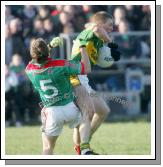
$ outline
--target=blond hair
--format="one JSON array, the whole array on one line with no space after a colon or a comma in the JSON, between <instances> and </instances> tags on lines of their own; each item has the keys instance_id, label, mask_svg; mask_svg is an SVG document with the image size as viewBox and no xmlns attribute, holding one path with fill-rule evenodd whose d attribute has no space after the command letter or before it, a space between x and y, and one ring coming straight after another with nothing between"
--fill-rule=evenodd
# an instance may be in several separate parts
<instances>
[{"instance_id":1,"label":"blond hair","mask_svg":"<svg viewBox=\"0 0 163 167\"><path fill-rule=\"evenodd\" d=\"M96 13L92 16L91 21L92 22L97 23L97 24L102 22L103 23L107 22L109 19L113 20L113 19L112 15L111 15L104 11L101 11Z\"/></svg>"}]
</instances>

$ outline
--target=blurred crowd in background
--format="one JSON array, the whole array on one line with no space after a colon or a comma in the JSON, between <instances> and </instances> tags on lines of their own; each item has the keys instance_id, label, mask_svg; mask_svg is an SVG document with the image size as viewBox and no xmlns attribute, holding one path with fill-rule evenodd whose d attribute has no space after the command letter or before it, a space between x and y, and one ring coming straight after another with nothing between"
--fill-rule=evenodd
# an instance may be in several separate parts
<instances>
[{"instance_id":1,"label":"blurred crowd in background","mask_svg":"<svg viewBox=\"0 0 163 167\"><path fill-rule=\"evenodd\" d=\"M18 127L26 123L30 124L30 123L34 124L39 122L39 115L40 109L38 105L39 101L38 94L32 88L25 74L25 67L30 60L29 48L31 41L35 38L42 37L48 42L55 36L59 36L60 33L70 34L81 32L84 28L85 23L89 22L90 19L93 14L99 11L108 11L108 13L112 14L114 18L114 28L113 32L117 32L120 34L133 31L150 31L151 25L151 13L150 6L141 6L137 5L133 6L129 5L123 6L95 6L81 5L77 6L65 5L50 5L46 6L40 5L41 6L29 5L13 5L11 6L6 6L5 11L5 61L6 67L5 72L6 80L5 78L6 106L6 126L14 124ZM114 39L119 43L123 58L129 59L133 57L140 58L150 58L150 38L142 40L130 38L126 35L121 35Z\"/></svg>"}]
</instances>

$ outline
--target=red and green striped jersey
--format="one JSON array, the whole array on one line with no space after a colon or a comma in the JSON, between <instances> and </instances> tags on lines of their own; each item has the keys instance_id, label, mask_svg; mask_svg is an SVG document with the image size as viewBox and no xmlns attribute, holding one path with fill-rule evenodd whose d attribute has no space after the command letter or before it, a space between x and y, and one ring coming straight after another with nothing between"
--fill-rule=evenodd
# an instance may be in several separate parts
<instances>
[{"instance_id":1,"label":"red and green striped jersey","mask_svg":"<svg viewBox=\"0 0 163 167\"><path fill-rule=\"evenodd\" d=\"M35 88L39 93L42 101L42 105L46 107L53 106L62 106L74 100L74 97L72 87L70 81L70 75L73 75L84 74L84 64L80 62L64 60L56 60L48 59L47 63L41 64L37 64L32 61L28 64L26 68L26 72L30 80Z\"/></svg>"}]
</instances>

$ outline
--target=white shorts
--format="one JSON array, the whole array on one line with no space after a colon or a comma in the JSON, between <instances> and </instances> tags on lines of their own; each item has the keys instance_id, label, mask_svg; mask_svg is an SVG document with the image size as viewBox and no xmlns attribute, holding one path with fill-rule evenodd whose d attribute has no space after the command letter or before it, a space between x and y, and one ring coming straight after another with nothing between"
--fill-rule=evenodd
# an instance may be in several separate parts
<instances>
[{"instance_id":1,"label":"white shorts","mask_svg":"<svg viewBox=\"0 0 163 167\"><path fill-rule=\"evenodd\" d=\"M51 136L57 136L61 134L63 127L63 126L66 122L68 124L70 128L74 128L78 126L80 124L81 118L81 113L77 107L73 102L71 102L63 106L54 106L46 108L43 108L41 112L41 117L42 125L41 129L46 135Z\"/></svg>"},{"instance_id":2,"label":"white shorts","mask_svg":"<svg viewBox=\"0 0 163 167\"><path fill-rule=\"evenodd\" d=\"M93 91L93 90L89 84L89 80L87 76L88 75L78 75L78 79L79 77L80 82L87 90L89 94Z\"/></svg>"}]
</instances>

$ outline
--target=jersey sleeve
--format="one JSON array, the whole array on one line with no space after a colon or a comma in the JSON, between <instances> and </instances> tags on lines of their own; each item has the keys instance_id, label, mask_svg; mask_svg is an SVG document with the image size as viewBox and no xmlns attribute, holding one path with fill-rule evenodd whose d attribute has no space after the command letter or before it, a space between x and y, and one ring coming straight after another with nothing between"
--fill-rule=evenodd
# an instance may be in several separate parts
<instances>
[{"instance_id":1,"label":"jersey sleeve","mask_svg":"<svg viewBox=\"0 0 163 167\"><path fill-rule=\"evenodd\" d=\"M76 38L79 40L80 44L80 46L79 47L83 45L86 45L88 41L89 41L93 38L94 34L92 30L91 29L89 30L85 30L79 34L80 35Z\"/></svg>"},{"instance_id":2,"label":"jersey sleeve","mask_svg":"<svg viewBox=\"0 0 163 167\"><path fill-rule=\"evenodd\" d=\"M85 72L84 67L84 63L82 62L71 60L69 61L67 61L65 65L66 74L69 75L75 75L84 74Z\"/></svg>"}]
</instances>

